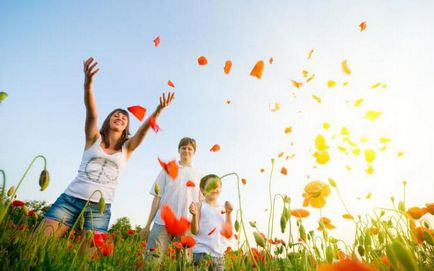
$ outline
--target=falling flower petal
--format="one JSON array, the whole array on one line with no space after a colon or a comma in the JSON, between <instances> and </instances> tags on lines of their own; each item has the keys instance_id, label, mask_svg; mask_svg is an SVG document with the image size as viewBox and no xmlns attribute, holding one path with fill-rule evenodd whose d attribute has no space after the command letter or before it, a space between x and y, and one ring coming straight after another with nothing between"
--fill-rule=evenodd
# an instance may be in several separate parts
<instances>
[{"instance_id":1,"label":"falling flower petal","mask_svg":"<svg viewBox=\"0 0 434 271\"><path fill-rule=\"evenodd\" d=\"M327 147L325 139L322 135L318 135L315 139L315 145L318 150L322 151L328 149L328 145Z\"/></svg>"},{"instance_id":2,"label":"falling flower petal","mask_svg":"<svg viewBox=\"0 0 434 271\"><path fill-rule=\"evenodd\" d=\"M359 106L363 103L364 99L362 98L357 100L354 102L354 107L358 107Z\"/></svg>"},{"instance_id":3,"label":"falling flower petal","mask_svg":"<svg viewBox=\"0 0 434 271\"><path fill-rule=\"evenodd\" d=\"M142 121L144 117L146 112L146 108L143 107L139 105L135 105L137 106L131 106L127 108L129 112L130 112L140 121Z\"/></svg>"},{"instance_id":4,"label":"falling flower petal","mask_svg":"<svg viewBox=\"0 0 434 271\"><path fill-rule=\"evenodd\" d=\"M280 152L278 155L278 158L281 158L284 154L284 152Z\"/></svg>"},{"instance_id":5,"label":"falling flower petal","mask_svg":"<svg viewBox=\"0 0 434 271\"><path fill-rule=\"evenodd\" d=\"M327 84L328 88L331 88L335 86L336 84L336 82L332 80L328 80Z\"/></svg>"},{"instance_id":6,"label":"falling flower petal","mask_svg":"<svg viewBox=\"0 0 434 271\"><path fill-rule=\"evenodd\" d=\"M221 229L220 234L226 238L229 239L232 237L233 233L232 227L231 223L227 222L224 222L221 227Z\"/></svg>"},{"instance_id":7,"label":"falling flower petal","mask_svg":"<svg viewBox=\"0 0 434 271\"><path fill-rule=\"evenodd\" d=\"M292 84L297 88L299 88L304 84L302 82L294 81L296 80L291 80Z\"/></svg>"},{"instance_id":8,"label":"falling flower petal","mask_svg":"<svg viewBox=\"0 0 434 271\"><path fill-rule=\"evenodd\" d=\"M406 153L404 152L398 152L397 155L397 157L401 157Z\"/></svg>"},{"instance_id":9,"label":"falling flower petal","mask_svg":"<svg viewBox=\"0 0 434 271\"><path fill-rule=\"evenodd\" d=\"M312 80L314 79L315 75L316 74L312 74L306 81L306 83L308 83Z\"/></svg>"},{"instance_id":10,"label":"falling flower petal","mask_svg":"<svg viewBox=\"0 0 434 271\"><path fill-rule=\"evenodd\" d=\"M382 85L382 83L380 82L378 83L377 83L371 86L371 89L374 89Z\"/></svg>"},{"instance_id":11,"label":"falling flower petal","mask_svg":"<svg viewBox=\"0 0 434 271\"><path fill-rule=\"evenodd\" d=\"M374 173L374 169L371 165L367 165L367 167L365 171L367 174L373 174Z\"/></svg>"},{"instance_id":12,"label":"falling flower petal","mask_svg":"<svg viewBox=\"0 0 434 271\"><path fill-rule=\"evenodd\" d=\"M369 163L373 162L375 160L376 156L376 154L374 150L370 149L366 149L364 153L365 155L365 160Z\"/></svg>"},{"instance_id":13,"label":"falling flower petal","mask_svg":"<svg viewBox=\"0 0 434 271\"><path fill-rule=\"evenodd\" d=\"M330 157L327 151L318 151L313 154L313 155L316 159L316 162L319 164L324 164L328 162L330 158Z\"/></svg>"},{"instance_id":14,"label":"falling flower petal","mask_svg":"<svg viewBox=\"0 0 434 271\"><path fill-rule=\"evenodd\" d=\"M325 129L329 129L330 128L330 124L326 122L324 123L323 124L323 128Z\"/></svg>"},{"instance_id":15,"label":"falling flower petal","mask_svg":"<svg viewBox=\"0 0 434 271\"><path fill-rule=\"evenodd\" d=\"M284 131L285 134L291 133L292 131L292 127L290 126L288 127L286 127Z\"/></svg>"},{"instance_id":16,"label":"falling flower petal","mask_svg":"<svg viewBox=\"0 0 434 271\"><path fill-rule=\"evenodd\" d=\"M345 61L342 61L341 66L343 72L348 75L351 75L351 71L348 66L347 60L343 60Z\"/></svg>"},{"instance_id":17,"label":"falling flower petal","mask_svg":"<svg viewBox=\"0 0 434 271\"><path fill-rule=\"evenodd\" d=\"M158 36L152 41L154 42L154 46L157 47L159 46L160 42L160 36Z\"/></svg>"},{"instance_id":18,"label":"falling flower petal","mask_svg":"<svg viewBox=\"0 0 434 271\"><path fill-rule=\"evenodd\" d=\"M367 111L365 114L365 118L371 121L372 121L378 118L382 113L383 112L373 111Z\"/></svg>"},{"instance_id":19,"label":"falling flower petal","mask_svg":"<svg viewBox=\"0 0 434 271\"><path fill-rule=\"evenodd\" d=\"M167 80L169 81L167 83L170 87L175 88L175 86L171 80Z\"/></svg>"},{"instance_id":20,"label":"falling flower petal","mask_svg":"<svg viewBox=\"0 0 434 271\"><path fill-rule=\"evenodd\" d=\"M279 110L280 108L279 102L278 104L277 101L274 105L274 108L271 108L271 105L269 105L269 109L271 112L275 112Z\"/></svg>"},{"instance_id":21,"label":"falling flower petal","mask_svg":"<svg viewBox=\"0 0 434 271\"><path fill-rule=\"evenodd\" d=\"M0 91L0 103L4 101L8 96L8 94L7 93L2 91L1 93Z\"/></svg>"},{"instance_id":22,"label":"falling flower petal","mask_svg":"<svg viewBox=\"0 0 434 271\"><path fill-rule=\"evenodd\" d=\"M391 139L389 138L381 137L383 138L379 138L379 141L382 143L387 143L391 141Z\"/></svg>"},{"instance_id":23,"label":"falling flower petal","mask_svg":"<svg viewBox=\"0 0 434 271\"><path fill-rule=\"evenodd\" d=\"M359 24L360 31L364 31L366 29L367 25L366 21L364 21Z\"/></svg>"},{"instance_id":24,"label":"falling flower petal","mask_svg":"<svg viewBox=\"0 0 434 271\"><path fill-rule=\"evenodd\" d=\"M345 213L347 214L343 214L342 217L346 219L354 219L354 218L351 214Z\"/></svg>"},{"instance_id":25,"label":"falling flower petal","mask_svg":"<svg viewBox=\"0 0 434 271\"><path fill-rule=\"evenodd\" d=\"M173 236L180 236L184 234L190 227L190 221L183 217L182 216L178 219L176 215L169 205L167 204L166 204L161 207L161 217L164 223L165 223L165 227L168 233Z\"/></svg>"},{"instance_id":26,"label":"falling flower petal","mask_svg":"<svg viewBox=\"0 0 434 271\"><path fill-rule=\"evenodd\" d=\"M280 171L281 174L283 175L287 175L287 169L284 167L282 167Z\"/></svg>"},{"instance_id":27,"label":"falling flower petal","mask_svg":"<svg viewBox=\"0 0 434 271\"><path fill-rule=\"evenodd\" d=\"M343 86L345 87L346 86L350 83L346 81L347 82L343 82L342 85Z\"/></svg>"},{"instance_id":28,"label":"falling flower petal","mask_svg":"<svg viewBox=\"0 0 434 271\"><path fill-rule=\"evenodd\" d=\"M179 172L178 166L176 160L172 160L167 163L166 163L159 158L158 159L158 160L161 166L166 173L175 181L178 175L178 170Z\"/></svg>"},{"instance_id":29,"label":"falling flower petal","mask_svg":"<svg viewBox=\"0 0 434 271\"><path fill-rule=\"evenodd\" d=\"M350 133L347 127L343 127L341 130L341 135L349 135Z\"/></svg>"},{"instance_id":30,"label":"falling flower petal","mask_svg":"<svg viewBox=\"0 0 434 271\"><path fill-rule=\"evenodd\" d=\"M269 64L273 64L274 60L273 57L270 57L269 60Z\"/></svg>"},{"instance_id":31,"label":"falling flower petal","mask_svg":"<svg viewBox=\"0 0 434 271\"><path fill-rule=\"evenodd\" d=\"M250 75L255 77L259 79L261 79L263 73L264 67L264 61L261 60L257 62L253 68L250 73Z\"/></svg>"},{"instance_id":32,"label":"falling flower petal","mask_svg":"<svg viewBox=\"0 0 434 271\"><path fill-rule=\"evenodd\" d=\"M315 101L316 99L316 102L321 103L321 98L315 95L312 95L312 97Z\"/></svg>"},{"instance_id":33,"label":"falling flower petal","mask_svg":"<svg viewBox=\"0 0 434 271\"><path fill-rule=\"evenodd\" d=\"M310 60L314 51L315 50L311 49L308 54L308 55L307 59Z\"/></svg>"},{"instance_id":34,"label":"falling flower petal","mask_svg":"<svg viewBox=\"0 0 434 271\"><path fill-rule=\"evenodd\" d=\"M224 72L225 74L229 74L232 66L232 61L228 60L225 61Z\"/></svg>"},{"instance_id":35,"label":"falling flower petal","mask_svg":"<svg viewBox=\"0 0 434 271\"><path fill-rule=\"evenodd\" d=\"M307 77L309 73L308 71L304 70L302 72L303 77Z\"/></svg>"},{"instance_id":36,"label":"falling flower petal","mask_svg":"<svg viewBox=\"0 0 434 271\"><path fill-rule=\"evenodd\" d=\"M150 127L154 130L155 133L159 133L157 132L161 131L161 129L157 123L156 124L156 120L155 118L151 116L150 118L149 116L149 123Z\"/></svg>"},{"instance_id":37,"label":"falling flower petal","mask_svg":"<svg viewBox=\"0 0 434 271\"><path fill-rule=\"evenodd\" d=\"M227 105L231 104L231 100L226 100L226 104L229 104Z\"/></svg>"},{"instance_id":38,"label":"falling flower petal","mask_svg":"<svg viewBox=\"0 0 434 271\"><path fill-rule=\"evenodd\" d=\"M195 187L195 183L191 180L189 180L186 182L186 186L189 187Z\"/></svg>"},{"instance_id":39,"label":"falling flower petal","mask_svg":"<svg viewBox=\"0 0 434 271\"><path fill-rule=\"evenodd\" d=\"M304 218L310 215L310 212L304 209L295 209L291 210L291 216L293 216L299 218Z\"/></svg>"},{"instance_id":40,"label":"falling flower petal","mask_svg":"<svg viewBox=\"0 0 434 271\"><path fill-rule=\"evenodd\" d=\"M204 56L200 56L197 60L199 65L203 65L202 66L207 64L208 62L206 57Z\"/></svg>"},{"instance_id":41,"label":"falling flower petal","mask_svg":"<svg viewBox=\"0 0 434 271\"><path fill-rule=\"evenodd\" d=\"M215 232L217 228L215 226L207 235L209 236L213 234Z\"/></svg>"},{"instance_id":42,"label":"falling flower petal","mask_svg":"<svg viewBox=\"0 0 434 271\"><path fill-rule=\"evenodd\" d=\"M245 178L241 178L243 179L241 180L243 185L246 185L247 181Z\"/></svg>"},{"instance_id":43,"label":"falling flower petal","mask_svg":"<svg viewBox=\"0 0 434 271\"><path fill-rule=\"evenodd\" d=\"M220 145L219 144L215 144L210 148L210 152L215 152L220 150Z\"/></svg>"}]
</instances>

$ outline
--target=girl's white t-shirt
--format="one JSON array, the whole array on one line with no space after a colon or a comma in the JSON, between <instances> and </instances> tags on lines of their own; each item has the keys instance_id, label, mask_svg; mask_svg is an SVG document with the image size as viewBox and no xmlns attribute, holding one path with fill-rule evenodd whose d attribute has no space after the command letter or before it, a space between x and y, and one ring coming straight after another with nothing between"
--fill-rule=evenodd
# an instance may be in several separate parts
<instances>
[{"instance_id":1,"label":"girl's white t-shirt","mask_svg":"<svg viewBox=\"0 0 434 271\"><path fill-rule=\"evenodd\" d=\"M102 140L100 135L93 145L84 151L79 169L78 170L78 174L65 190L65 194L78 198L87 200L95 190L100 190L102 193L106 203L112 203L114 198L115 190L119 182L119 178L123 171L127 163L125 144L122 147L121 151L111 155L104 152L100 145ZM100 198L100 193L96 192L92 196L89 201L98 202Z\"/></svg>"},{"instance_id":2,"label":"girl's white t-shirt","mask_svg":"<svg viewBox=\"0 0 434 271\"><path fill-rule=\"evenodd\" d=\"M193 253L206 253L214 257L223 257L224 253L226 249L229 244L228 240L221 233L221 228L225 220L224 207L220 205L214 207L208 204L204 201L201 205L200 211L199 224L199 233L195 236L196 244L193 248Z\"/></svg>"}]
</instances>

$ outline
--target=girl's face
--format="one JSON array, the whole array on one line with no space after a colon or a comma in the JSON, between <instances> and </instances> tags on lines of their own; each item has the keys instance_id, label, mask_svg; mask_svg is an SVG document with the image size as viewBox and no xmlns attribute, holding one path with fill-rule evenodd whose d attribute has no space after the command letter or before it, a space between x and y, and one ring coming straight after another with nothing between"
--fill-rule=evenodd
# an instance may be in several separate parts
<instances>
[{"instance_id":1,"label":"girl's face","mask_svg":"<svg viewBox=\"0 0 434 271\"><path fill-rule=\"evenodd\" d=\"M194 155L195 151L192 145L188 144L188 145L181 146L178 151L180 155L181 161L188 163L190 163L191 162Z\"/></svg>"},{"instance_id":2,"label":"girl's face","mask_svg":"<svg viewBox=\"0 0 434 271\"><path fill-rule=\"evenodd\" d=\"M113 114L110 119L110 129L121 132L125 130L128 124L128 117L124 114L118 111Z\"/></svg>"},{"instance_id":3,"label":"girl's face","mask_svg":"<svg viewBox=\"0 0 434 271\"><path fill-rule=\"evenodd\" d=\"M217 182L216 187L216 188L208 192L208 194L204 195L206 200L209 201L216 201L218 198L221 192L221 182Z\"/></svg>"}]
</instances>

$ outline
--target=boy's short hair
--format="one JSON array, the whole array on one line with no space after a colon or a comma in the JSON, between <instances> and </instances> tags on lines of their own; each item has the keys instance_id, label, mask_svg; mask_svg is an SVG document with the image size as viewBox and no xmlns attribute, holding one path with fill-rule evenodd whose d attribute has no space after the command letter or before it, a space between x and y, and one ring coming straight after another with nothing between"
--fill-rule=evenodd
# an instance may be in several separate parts
<instances>
[{"instance_id":1,"label":"boy's short hair","mask_svg":"<svg viewBox=\"0 0 434 271\"><path fill-rule=\"evenodd\" d=\"M219 183L220 181L220 185L222 184L221 180L218 175L213 174L209 174L201 178L200 183L200 188L201 190L205 190L205 188L207 184L207 182L211 179L218 179Z\"/></svg>"},{"instance_id":2,"label":"boy's short hair","mask_svg":"<svg viewBox=\"0 0 434 271\"><path fill-rule=\"evenodd\" d=\"M195 152L196 152L196 140L192 138L189 137L185 137L181 139L178 145L178 150L183 146L190 145L192 146Z\"/></svg>"}]
</instances>

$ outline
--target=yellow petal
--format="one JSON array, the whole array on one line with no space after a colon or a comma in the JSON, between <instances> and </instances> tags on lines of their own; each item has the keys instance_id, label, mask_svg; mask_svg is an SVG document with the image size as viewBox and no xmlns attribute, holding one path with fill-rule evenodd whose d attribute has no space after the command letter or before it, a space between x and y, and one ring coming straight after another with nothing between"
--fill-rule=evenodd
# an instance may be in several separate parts
<instances>
[{"instance_id":1,"label":"yellow petal","mask_svg":"<svg viewBox=\"0 0 434 271\"><path fill-rule=\"evenodd\" d=\"M276 112L277 111L281 108L280 107L279 103L276 102L273 109L272 107L271 109L271 105L269 106L269 110L272 112Z\"/></svg>"},{"instance_id":2,"label":"yellow petal","mask_svg":"<svg viewBox=\"0 0 434 271\"><path fill-rule=\"evenodd\" d=\"M308 60L311 59L312 55L314 51L315 50L311 49L308 54L307 60L308 58Z\"/></svg>"},{"instance_id":3,"label":"yellow petal","mask_svg":"<svg viewBox=\"0 0 434 271\"><path fill-rule=\"evenodd\" d=\"M310 205L315 208L321 208L325 206L326 202L324 198L323 197L320 197L316 198L311 198L309 201Z\"/></svg>"},{"instance_id":4,"label":"yellow petal","mask_svg":"<svg viewBox=\"0 0 434 271\"><path fill-rule=\"evenodd\" d=\"M346 81L347 82L343 82L342 86L344 86L344 87L348 85L350 83Z\"/></svg>"},{"instance_id":5,"label":"yellow petal","mask_svg":"<svg viewBox=\"0 0 434 271\"><path fill-rule=\"evenodd\" d=\"M404 152L398 152L397 155L397 157L401 157L406 153Z\"/></svg>"},{"instance_id":6,"label":"yellow petal","mask_svg":"<svg viewBox=\"0 0 434 271\"><path fill-rule=\"evenodd\" d=\"M321 135L318 135L315 140L315 144L317 149L321 151L324 150L325 150L329 147L326 144L325 138Z\"/></svg>"},{"instance_id":7,"label":"yellow petal","mask_svg":"<svg viewBox=\"0 0 434 271\"><path fill-rule=\"evenodd\" d=\"M363 103L364 99L362 98L357 100L354 102L354 107L358 107L359 106Z\"/></svg>"},{"instance_id":8,"label":"yellow petal","mask_svg":"<svg viewBox=\"0 0 434 271\"><path fill-rule=\"evenodd\" d=\"M308 83L312 80L314 79L315 75L316 74L312 74L306 81L306 83Z\"/></svg>"},{"instance_id":9,"label":"yellow petal","mask_svg":"<svg viewBox=\"0 0 434 271\"><path fill-rule=\"evenodd\" d=\"M371 86L371 89L374 89L382 85L382 83L380 82L378 83L377 83Z\"/></svg>"},{"instance_id":10,"label":"yellow petal","mask_svg":"<svg viewBox=\"0 0 434 271\"><path fill-rule=\"evenodd\" d=\"M362 136L361 135L360 140L362 143L366 143L368 141L368 137L366 136Z\"/></svg>"},{"instance_id":11,"label":"yellow petal","mask_svg":"<svg viewBox=\"0 0 434 271\"><path fill-rule=\"evenodd\" d=\"M294 81L296 80L291 80L292 84L297 88L299 88L304 84L302 82Z\"/></svg>"},{"instance_id":12,"label":"yellow petal","mask_svg":"<svg viewBox=\"0 0 434 271\"><path fill-rule=\"evenodd\" d=\"M292 131L292 127L290 126L288 127L286 127L284 131L285 134L291 133Z\"/></svg>"},{"instance_id":13,"label":"yellow petal","mask_svg":"<svg viewBox=\"0 0 434 271\"><path fill-rule=\"evenodd\" d=\"M370 149L366 149L364 153L365 157L365 160L369 163L373 162L375 160L376 156L376 154L374 150Z\"/></svg>"},{"instance_id":14,"label":"yellow petal","mask_svg":"<svg viewBox=\"0 0 434 271\"><path fill-rule=\"evenodd\" d=\"M342 151L343 152L347 151L346 150L346 148L342 146L338 146L338 150Z\"/></svg>"},{"instance_id":15,"label":"yellow petal","mask_svg":"<svg viewBox=\"0 0 434 271\"><path fill-rule=\"evenodd\" d=\"M349 131L348 128L344 127L341 129L341 135L349 135Z\"/></svg>"},{"instance_id":16,"label":"yellow petal","mask_svg":"<svg viewBox=\"0 0 434 271\"><path fill-rule=\"evenodd\" d=\"M366 199L370 199L372 197L372 193L370 192L366 195Z\"/></svg>"},{"instance_id":17,"label":"yellow petal","mask_svg":"<svg viewBox=\"0 0 434 271\"><path fill-rule=\"evenodd\" d=\"M313 156L316 157L316 162L319 164L324 164L328 162L330 158L328 152L326 151L320 151L318 152L319 151L315 152Z\"/></svg>"},{"instance_id":18,"label":"yellow petal","mask_svg":"<svg viewBox=\"0 0 434 271\"><path fill-rule=\"evenodd\" d=\"M365 115L365 118L372 121L379 117L382 113L383 112L373 111L367 111Z\"/></svg>"},{"instance_id":19,"label":"yellow petal","mask_svg":"<svg viewBox=\"0 0 434 271\"><path fill-rule=\"evenodd\" d=\"M323 128L326 129L330 128L330 124L326 122L323 123Z\"/></svg>"},{"instance_id":20,"label":"yellow petal","mask_svg":"<svg viewBox=\"0 0 434 271\"><path fill-rule=\"evenodd\" d=\"M345 168L349 171L353 170L352 169L352 167L348 165L346 165Z\"/></svg>"},{"instance_id":21,"label":"yellow petal","mask_svg":"<svg viewBox=\"0 0 434 271\"><path fill-rule=\"evenodd\" d=\"M278 155L278 158L281 158L284 154L284 152L280 152Z\"/></svg>"},{"instance_id":22,"label":"yellow petal","mask_svg":"<svg viewBox=\"0 0 434 271\"><path fill-rule=\"evenodd\" d=\"M328 88L331 88L335 86L336 84L336 82L332 80L328 80L327 84Z\"/></svg>"},{"instance_id":23,"label":"yellow petal","mask_svg":"<svg viewBox=\"0 0 434 271\"><path fill-rule=\"evenodd\" d=\"M360 149L355 149L351 152L355 155L359 155L360 153Z\"/></svg>"},{"instance_id":24,"label":"yellow petal","mask_svg":"<svg viewBox=\"0 0 434 271\"><path fill-rule=\"evenodd\" d=\"M302 71L303 77L307 77L309 73L308 71L304 70Z\"/></svg>"},{"instance_id":25,"label":"yellow petal","mask_svg":"<svg viewBox=\"0 0 434 271\"><path fill-rule=\"evenodd\" d=\"M382 143L387 143L391 141L391 139L389 138L381 137L383 138L379 138L379 141Z\"/></svg>"},{"instance_id":26,"label":"yellow petal","mask_svg":"<svg viewBox=\"0 0 434 271\"><path fill-rule=\"evenodd\" d=\"M387 146L385 145L379 149L379 151L383 151L387 150Z\"/></svg>"},{"instance_id":27,"label":"yellow petal","mask_svg":"<svg viewBox=\"0 0 434 271\"><path fill-rule=\"evenodd\" d=\"M351 71L348 66L347 60L343 60L345 61L342 61L341 66L343 72L348 75L351 75Z\"/></svg>"},{"instance_id":28,"label":"yellow petal","mask_svg":"<svg viewBox=\"0 0 434 271\"><path fill-rule=\"evenodd\" d=\"M321 98L315 95L312 95L313 100L314 99L319 103L321 103Z\"/></svg>"},{"instance_id":29,"label":"yellow petal","mask_svg":"<svg viewBox=\"0 0 434 271\"><path fill-rule=\"evenodd\" d=\"M367 174L373 174L374 173L374 169L371 165L367 165L367 167L365 171Z\"/></svg>"}]
</instances>

